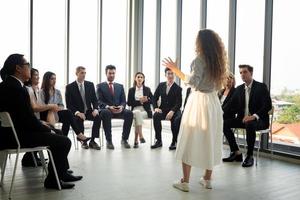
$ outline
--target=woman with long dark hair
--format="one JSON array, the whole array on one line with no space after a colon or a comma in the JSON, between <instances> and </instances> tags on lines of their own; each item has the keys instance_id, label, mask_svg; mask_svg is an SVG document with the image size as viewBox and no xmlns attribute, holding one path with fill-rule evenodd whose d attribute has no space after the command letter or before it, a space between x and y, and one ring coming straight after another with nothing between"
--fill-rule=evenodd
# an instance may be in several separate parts
<instances>
[{"instance_id":1,"label":"woman with long dark hair","mask_svg":"<svg viewBox=\"0 0 300 200\"><path fill-rule=\"evenodd\" d=\"M134 148L138 148L138 140L139 138L141 143L145 143L145 140L142 133L142 129L143 119L148 118L152 118L152 111L150 105L151 107L152 101L152 94L150 88L144 85L145 81L145 76L142 72L138 72L135 74L135 78L134 82L133 87L129 89L127 101L128 106L131 106L131 109L133 113L135 122L135 131Z\"/></svg>"},{"instance_id":2,"label":"woman with long dark hair","mask_svg":"<svg viewBox=\"0 0 300 200\"><path fill-rule=\"evenodd\" d=\"M213 167L221 163L222 157L222 146L223 124L222 111L219 99L216 92L221 88L226 75L227 67L227 61L226 54L223 43L217 33L209 29L199 30L196 42L196 57L191 64L192 70L191 74L183 74L174 62L169 58L164 60L164 66L172 70L175 74L189 85L193 89L187 101L181 122L176 153L176 159L182 162L183 177L180 181L173 184L174 187L183 191L189 191L189 182L191 166L202 168L205 172L200 182L206 189L212 189L211 178Z\"/></svg>"},{"instance_id":3,"label":"woman with long dark hair","mask_svg":"<svg viewBox=\"0 0 300 200\"><path fill-rule=\"evenodd\" d=\"M56 75L52 72L46 72L43 77L42 85L41 88L40 97L43 103L47 105L48 104L56 104L59 108L57 112L54 112L54 119L47 119L48 113L52 111L41 112L41 119L51 123L60 122L63 124L62 127L62 131L65 136L67 136L69 131L70 125L72 128L77 136L77 140L83 143L85 143L90 139L83 135L83 134L79 129L76 124L75 119L71 112L69 110L65 109L64 108L62 97L60 90L59 90L55 88L56 80Z\"/></svg>"}]
</instances>

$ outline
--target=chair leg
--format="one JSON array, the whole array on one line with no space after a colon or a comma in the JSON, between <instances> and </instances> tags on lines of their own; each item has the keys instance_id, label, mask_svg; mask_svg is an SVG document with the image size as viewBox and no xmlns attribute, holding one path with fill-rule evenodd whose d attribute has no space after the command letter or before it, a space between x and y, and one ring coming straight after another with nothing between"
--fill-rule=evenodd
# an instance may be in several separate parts
<instances>
[{"instance_id":1,"label":"chair leg","mask_svg":"<svg viewBox=\"0 0 300 200\"><path fill-rule=\"evenodd\" d=\"M30 152L35 166L35 167L39 166L37 164L37 161L34 155L34 152Z\"/></svg>"},{"instance_id":2,"label":"chair leg","mask_svg":"<svg viewBox=\"0 0 300 200\"><path fill-rule=\"evenodd\" d=\"M9 199L11 199L11 195L12 191L15 178L15 177L17 166L19 156L19 152L17 152L14 166L13 174L10 188L9 195Z\"/></svg>"},{"instance_id":3,"label":"chair leg","mask_svg":"<svg viewBox=\"0 0 300 200\"><path fill-rule=\"evenodd\" d=\"M76 135L73 129L72 131L73 136L74 146L75 150L78 150L78 142L75 136Z\"/></svg>"},{"instance_id":4,"label":"chair leg","mask_svg":"<svg viewBox=\"0 0 300 200\"><path fill-rule=\"evenodd\" d=\"M46 173L46 175L48 175L48 171L45 160L44 156L43 151L39 151L38 154L39 152L39 156L41 159L41 163L42 161L43 168Z\"/></svg>"},{"instance_id":5,"label":"chair leg","mask_svg":"<svg viewBox=\"0 0 300 200\"><path fill-rule=\"evenodd\" d=\"M56 180L57 181L58 189L61 190L61 187L59 178L57 173L56 166L54 162L53 155L52 157L52 152L48 149L47 148L48 155L49 153L49 158L52 164L53 169Z\"/></svg>"},{"instance_id":6,"label":"chair leg","mask_svg":"<svg viewBox=\"0 0 300 200\"><path fill-rule=\"evenodd\" d=\"M273 145L272 132L270 130L271 143L271 159L273 159Z\"/></svg>"},{"instance_id":7,"label":"chair leg","mask_svg":"<svg viewBox=\"0 0 300 200\"><path fill-rule=\"evenodd\" d=\"M4 159L3 157L3 162L1 168L1 179L0 186L4 185L3 184L4 176L6 168L7 158L8 160L8 155L5 151Z\"/></svg>"},{"instance_id":8,"label":"chair leg","mask_svg":"<svg viewBox=\"0 0 300 200\"><path fill-rule=\"evenodd\" d=\"M259 132L259 141L257 149L256 160L256 167L258 162L259 156L259 154L261 146L261 135Z\"/></svg>"},{"instance_id":9,"label":"chair leg","mask_svg":"<svg viewBox=\"0 0 300 200\"><path fill-rule=\"evenodd\" d=\"M153 129L152 131L153 127L153 120L151 117L151 120L150 125L151 123L150 128L150 145L151 147L153 143L152 139L152 135Z\"/></svg>"},{"instance_id":10,"label":"chair leg","mask_svg":"<svg viewBox=\"0 0 300 200\"><path fill-rule=\"evenodd\" d=\"M104 145L104 130L102 125L101 136L100 146L103 147ZM99 137L99 139L100 139L100 138Z\"/></svg>"}]
</instances>

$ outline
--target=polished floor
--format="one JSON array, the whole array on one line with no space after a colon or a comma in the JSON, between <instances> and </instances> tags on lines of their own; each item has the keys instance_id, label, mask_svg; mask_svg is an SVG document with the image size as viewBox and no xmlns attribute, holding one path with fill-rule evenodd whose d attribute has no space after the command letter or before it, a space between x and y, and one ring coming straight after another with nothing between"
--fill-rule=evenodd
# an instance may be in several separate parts
<instances>
[{"instance_id":1,"label":"polished floor","mask_svg":"<svg viewBox=\"0 0 300 200\"><path fill-rule=\"evenodd\" d=\"M137 149L122 149L120 143L121 128L113 128L113 140L116 149L112 151L104 148L100 151L80 149L76 150L72 147L69 157L70 163L75 174L79 174L84 176L83 180L76 183L75 189L59 191L55 190L47 190L43 188L43 173L41 168L22 168L19 162L17 173L16 180L13 192L13 199L28 200L50 200L59 199L72 200L76 199L85 200L133 200L137 199L150 200L158 199L159 200L191 200L195 199L212 200L236 200L240 199L247 200L300 200L300 165L290 163L266 158L261 158L258 166L246 169L241 167L239 163L235 163L223 164L215 168L213 178L213 189L209 190L202 188L198 182L203 170L194 168L193 167L190 184L190 192L186 193L177 190L172 187L172 182L181 178L181 164L174 159L174 152L168 150L171 137L168 130L164 130L163 137L164 146L160 149L155 150L151 150L149 146L149 129L146 128L144 133L147 143L142 145ZM5 178L4 185L0 190L0 200L7 199L14 157L13 155L8 162L7 171ZM130 139L130 143L133 144L133 130ZM227 154L227 149L225 145L223 154Z\"/></svg>"}]
</instances>

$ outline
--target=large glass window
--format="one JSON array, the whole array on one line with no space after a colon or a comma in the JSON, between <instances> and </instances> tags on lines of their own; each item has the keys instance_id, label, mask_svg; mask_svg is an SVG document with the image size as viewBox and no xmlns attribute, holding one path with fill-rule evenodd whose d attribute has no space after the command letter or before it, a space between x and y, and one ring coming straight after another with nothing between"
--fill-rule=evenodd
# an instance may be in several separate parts
<instances>
[{"instance_id":1,"label":"large glass window","mask_svg":"<svg viewBox=\"0 0 300 200\"><path fill-rule=\"evenodd\" d=\"M33 16L33 67L38 69L40 71L41 83L43 75L46 71L50 71L56 73L56 88L60 89L64 93L65 83L66 85L65 76L65 30L65 1L59 0L39 0L37 1L33 1L34 5Z\"/></svg>"},{"instance_id":2,"label":"large glass window","mask_svg":"<svg viewBox=\"0 0 300 200\"><path fill-rule=\"evenodd\" d=\"M181 70L185 73L190 73L190 66L192 62L196 55L195 50L195 43L198 32L200 29L200 1L198 0L190 0L188 1L183 1L182 4L182 37L181 64ZM183 83L182 86L184 85Z\"/></svg>"},{"instance_id":3,"label":"large glass window","mask_svg":"<svg viewBox=\"0 0 300 200\"><path fill-rule=\"evenodd\" d=\"M177 2L173 0L162 0L162 4L161 27L161 59L165 58L170 57L175 60L176 58L176 28L177 20L176 16ZM165 74L164 69L165 69L161 64L160 67L160 82L165 81Z\"/></svg>"},{"instance_id":4,"label":"large glass window","mask_svg":"<svg viewBox=\"0 0 300 200\"><path fill-rule=\"evenodd\" d=\"M211 29L218 33L222 40L225 46L227 52L228 40L229 18L229 1L212 0L208 0L210 1L207 1L207 28Z\"/></svg>"},{"instance_id":5,"label":"large glass window","mask_svg":"<svg viewBox=\"0 0 300 200\"><path fill-rule=\"evenodd\" d=\"M237 12L236 35L236 53L235 68L236 80L237 84L241 84L242 81L239 75L239 71L238 64L248 64L254 67L254 72L253 76L256 81L262 81L263 73L263 57L264 35L264 19L265 1L257 0L245 0L243 1L238 1L237 6Z\"/></svg>"},{"instance_id":6,"label":"large glass window","mask_svg":"<svg viewBox=\"0 0 300 200\"><path fill-rule=\"evenodd\" d=\"M143 60L142 69L146 79L145 83L149 88L150 86L152 93L156 89L155 80L155 62L156 56L155 58L156 38L156 16L155 18L156 10L156 1L150 0L144 0L144 10L143 31Z\"/></svg>"},{"instance_id":7,"label":"large glass window","mask_svg":"<svg viewBox=\"0 0 300 200\"><path fill-rule=\"evenodd\" d=\"M272 54L271 91L272 99L275 110L273 132L273 141L276 143L300 147L300 92L299 75L300 63L299 59L300 45L300 28L297 24L299 23L300 15L299 9L300 7L300 2L297 0L288 0L286 1L274 1L273 18L273 35Z\"/></svg>"},{"instance_id":8,"label":"large glass window","mask_svg":"<svg viewBox=\"0 0 300 200\"><path fill-rule=\"evenodd\" d=\"M29 22L29 0L11 0L7 1L0 1L0 25L1 29L0 34L0 45L1 43L0 52L0 67L1 69L6 59L10 54L17 53L24 54L25 58L29 61L30 57L29 52L29 27L30 29Z\"/></svg>"},{"instance_id":9,"label":"large glass window","mask_svg":"<svg viewBox=\"0 0 300 200\"><path fill-rule=\"evenodd\" d=\"M97 64L97 7L97 0L91 0L87 1L83 0L71 0L70 7L70 58L69 81L71 82L75 80L75 70L77 66L84 66L87 72L86 76L86 80L94 82L94 84L97 84L98 67Z\"/></svg>"},{"instance_id":10,"label":"large glass window","mask_svg":"<svg viewBox=\"0 0 300 200\"><path fill-rule=\"evenodd\" d=\"M102 70L101 77L102 81L106 81L105 70L105 66L110 64L115 65L117 69L116 72L116 82L120 83L125 84L126 79L124 78L127 76L126 69L126 61L126 56L127 52L126 48L127 40L127 0L103 0L103 25L102 30L103 28L102 37Z\"/></svg>"}]
</instances>

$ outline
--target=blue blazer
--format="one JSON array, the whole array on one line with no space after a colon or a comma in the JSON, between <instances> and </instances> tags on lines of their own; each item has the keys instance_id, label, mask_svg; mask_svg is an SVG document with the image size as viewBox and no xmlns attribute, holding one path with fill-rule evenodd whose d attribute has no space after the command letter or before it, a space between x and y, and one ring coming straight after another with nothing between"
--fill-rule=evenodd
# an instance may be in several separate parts
<instances>
[{"instance_id":1,"label":"blue blazer","mask_svg":"<svg viewBox=\"0 0 300 200\"><path fill-rule=\"evenodd\" d=\"M97 96L98 102L100 109L105 109L107 105L108 106L118 106L122 105L125 109L126 105L126 99L123 85L118 83L114 83L113 85L114 89L114 95L111 95L110 91L109 90L109 86L107 82L103 82L97 85Z\"/></svg>"}]
</instances>

